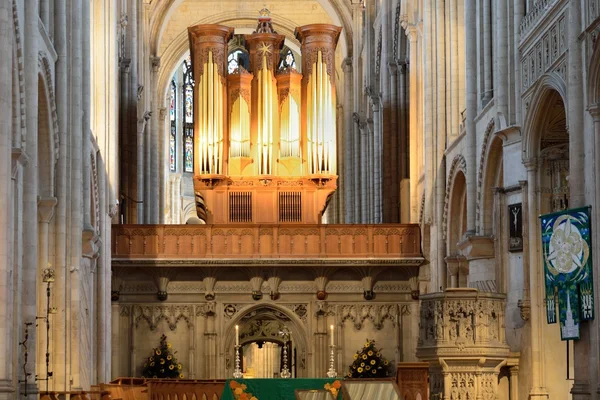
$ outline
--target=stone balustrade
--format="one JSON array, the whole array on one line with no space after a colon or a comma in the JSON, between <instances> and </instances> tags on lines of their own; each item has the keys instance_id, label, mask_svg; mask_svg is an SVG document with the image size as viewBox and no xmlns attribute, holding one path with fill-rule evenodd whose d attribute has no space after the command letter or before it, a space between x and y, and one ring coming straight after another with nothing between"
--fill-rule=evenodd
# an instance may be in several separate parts
<instances>
[{"instance_id":1,"label":"stone balustrade","mask_svg":"<svg viewBox=\"0 0 600 400\"><path fill-rule=\"evenodd\" d=\"M457 288L438 293L422 295L420 326L417 355L421 360L429 362L430 386L430 399L443 398L457 399L468 398L496 398L500 368L505 367L517 366L517 358L512 355L506 342L504 323L505 295L494 293L483 293L471 288Z\"/></svg>"},{"instance_id":2,"label":"stone balustrade","mask_svg":"<svg viewBox=\"0 0 600 400\"><path fill-rule=\"evenodd\" d=\"M546 12L554 7L560 0L537 0L533 5L531 9L522 19L519 28L519 32L521 36L521 41L523 41L526 37L533 29L546 13Z\"/></svg>"},{"instance_id":3,"label":"stone balustrade","mask_svg":"<svg viewBox=\"0 0 600 400\"><path fill-rule=\"evenodd\" d=\"M271 259L291 259L295 260L326 259L385 259L397 261L402 264L420 264L422 260L420 231L417 225L256 225L226 224L228 225L114 225L112 231L112 259L175 259L216 260Z\"/></svg>"}]
</instances>

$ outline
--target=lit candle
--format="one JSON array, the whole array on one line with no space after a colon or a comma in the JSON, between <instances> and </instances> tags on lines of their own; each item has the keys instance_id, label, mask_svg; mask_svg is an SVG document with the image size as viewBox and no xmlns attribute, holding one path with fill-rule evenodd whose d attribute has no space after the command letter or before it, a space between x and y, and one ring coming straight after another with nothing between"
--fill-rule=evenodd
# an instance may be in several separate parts
<instances>
[{"instance_id":1,"label":"lit candle","mask_svg":"<svg viewBox=\"0 0 600 400\"><path fill-rule=\"evenodd\" d=\"M330 325L331 335L331 346L334 346L334 325Z\"/></svg>"},{"instance_id":2,"label":"lit candle","mask_svg":"<svg viewBox=\"0 0 600 400\"><path fill-rule=\"evenodd\" d=\"M239 346L239 326L237 325L235 326L236 334L236 346Z\"/></svg>"}]
</instances>

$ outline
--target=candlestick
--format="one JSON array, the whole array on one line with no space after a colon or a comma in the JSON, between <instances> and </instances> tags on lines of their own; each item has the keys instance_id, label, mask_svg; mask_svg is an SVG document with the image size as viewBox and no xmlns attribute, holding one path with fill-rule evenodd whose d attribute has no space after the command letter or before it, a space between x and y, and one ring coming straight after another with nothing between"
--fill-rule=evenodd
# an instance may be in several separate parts
<instances>
[{"instance_id":1,"label":"candlestick","mask_svg":"<svg viewBox=\"0 0 600 400\"><path fill-rule=\"evenodd\" d=\"M237 345L235 347L235 369L233 375L234 379L239 379L243 377L243 374L240 368L240 356L239 352L241 346ZM236 328L237 330L237 325Z\"/></svg>"},{"instance_id":2,"label":"candlestick","mask_svg":"<svg viewBox=\"0 0 600 400\"><path fill-rule=\"evenodd\" d=\"M337 373L334 366L335 362L335 347L334 345L330 345L330 367L327 373L328 378L333 378L337 377Z\"/></svg>"},{"instance_id":3,"label":"candlestick","mask_svg":"<svg viewBox=\"0 0 600 400\"><path fill-rule=\"evenodd\" d=\"M237 325L235 326L236 334L236 346L239 346L239 326Z\"/></svg>"},{"instance_id":4,"label":"candlestick","mask_svg":"<svg viewBox=\"0 0 600 400\"><path fill-rule=\"evenodd\" d=\"M331 341L330 345L333 346L335 345L334 340L334 325L330 325L331 337Z\"/></svg>"}]
</instances>

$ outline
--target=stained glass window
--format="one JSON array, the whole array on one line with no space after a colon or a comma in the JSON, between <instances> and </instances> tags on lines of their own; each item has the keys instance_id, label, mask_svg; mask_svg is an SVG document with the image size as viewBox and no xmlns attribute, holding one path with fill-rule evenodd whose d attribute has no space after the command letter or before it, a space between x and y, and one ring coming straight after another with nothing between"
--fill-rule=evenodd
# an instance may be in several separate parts
<instances>
[{"instance_id":1,"label":"stained glass window","mask_svg":"<svg viewBox=\"0 0 600 400\"><path fill-rule=\"evenodd\" d=\"M169 111L170 121L170 127L169 150L169 159L170 171L176 171L176 85L173 79L170 86L170 107Z\"/></svg>"},{"instance_id":2,"label":"stained glass window","mask_svg":"<svg viewBox=\"0 0 600 400\"><path fill-rule=\"evenodd\" d=\"M184 118L184 141L183 146L184 161L184 172L193 172L194 154L194 132L193 127L194 117L193 108L194 104L193 93L193 83L191 73L191 61L189 56L184 62L183 67L183 87L184 109L185 113Z\"/></svg>"},{"instance_id":3,"label":"stained glass window","mask_svg":"<svg viewBox=\"0 0 600 400\"><path fill-rule=\"evenodd\" d=\"M294 55L292 51L286 46L285 45L280 54L280 60L279 64L278 69L283 70L290 68L296 69L296 64Z\"/></svg>"}]
</instances>

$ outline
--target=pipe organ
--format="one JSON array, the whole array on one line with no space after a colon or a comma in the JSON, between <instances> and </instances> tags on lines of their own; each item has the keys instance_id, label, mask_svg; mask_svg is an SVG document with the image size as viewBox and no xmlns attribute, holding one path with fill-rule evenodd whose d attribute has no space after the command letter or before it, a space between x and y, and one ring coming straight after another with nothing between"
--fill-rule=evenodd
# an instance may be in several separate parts
<instances>
[{"instance_id":1,"label":"pipe organ","mask_svg":"<svg viewBox=\"0 0 600 400\"><path fill-rule=\"evenodd\" d=\"M260 12L257 29L251 34L244 35L245 47L249 56L249 71L241 66L228 73L226 65L227 45L233 34L233 28L219 25L196 25L188 29L194 81L194 123L195 135L194 186L198 216L206 223L319 223L328 201L336 189L336 102L334 54L341 28L324 24L307 25L296 29L296 38L301 42L302 74L293 68L278 69L280 54L285 38L274 30L268 10L264 9Z\"/></svg>"}]
</instances>

